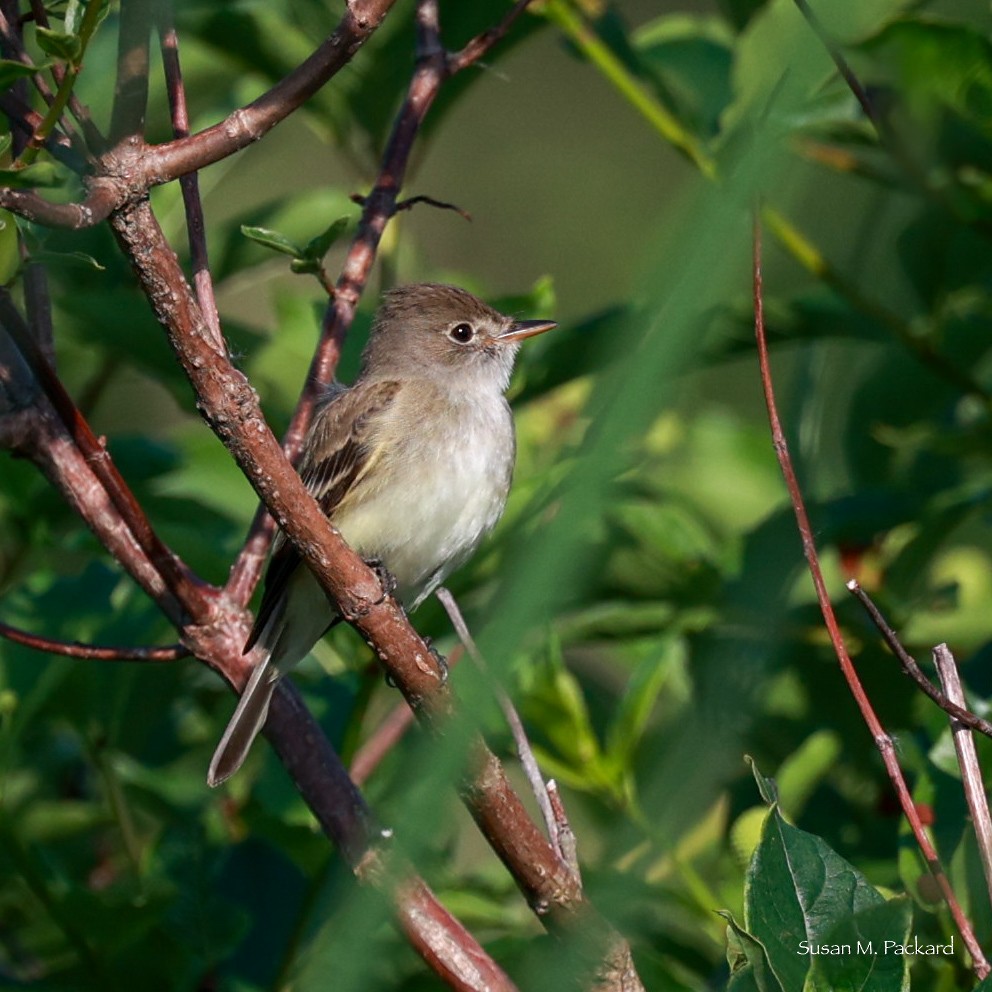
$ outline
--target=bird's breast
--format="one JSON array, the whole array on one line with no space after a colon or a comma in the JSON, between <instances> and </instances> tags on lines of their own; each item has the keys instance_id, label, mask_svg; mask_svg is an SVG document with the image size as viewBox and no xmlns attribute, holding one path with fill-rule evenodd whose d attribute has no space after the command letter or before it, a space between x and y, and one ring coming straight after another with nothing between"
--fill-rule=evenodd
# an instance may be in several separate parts
<instances>
[{"instance_id":1,"label":"bird's breast","mask_svg":"<svg viewBox=\"0 0 992 992\"><path fill-rule=\"evenodd\" d=\"M379 453L374 464L348 501L331 518L349 544L364 557L380 559L397 580L399 596L411 609L470 555L487 532L496 524L504 508L512 474L515 446L512 415L502 394L483 396L434 396L431 403L397 401L376 438Z\"/></svg>"}]
</instances>

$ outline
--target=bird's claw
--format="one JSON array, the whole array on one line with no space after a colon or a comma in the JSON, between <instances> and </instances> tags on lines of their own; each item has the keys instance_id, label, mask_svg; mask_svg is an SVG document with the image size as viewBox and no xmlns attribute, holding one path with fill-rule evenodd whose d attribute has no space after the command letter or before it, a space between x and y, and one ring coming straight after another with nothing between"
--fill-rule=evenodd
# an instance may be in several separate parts
<instances>
[{"instance_id":1,"label":"bird's claw","mask_svg":"<svg viewBox=\"0 0 992 992\"><path fill-rule=\"evenodd\" d=\"M374 571L386 596L391 596L395 591L398 585L397 581L392 574L386 567L382 560L377 558L365 559L365 564Z\"/></svg>"},{"instance_id":2,"label":"bird's claw","mask_svg":"<svg viewBox=\"0 0 992 992\"><path fill-rule=\"evenodd\" d=\"M425 636L423 639L438 668L442 686L447 683L450 669L446 659L434 646L431 638Z\"/></svg>"}]
</instances>

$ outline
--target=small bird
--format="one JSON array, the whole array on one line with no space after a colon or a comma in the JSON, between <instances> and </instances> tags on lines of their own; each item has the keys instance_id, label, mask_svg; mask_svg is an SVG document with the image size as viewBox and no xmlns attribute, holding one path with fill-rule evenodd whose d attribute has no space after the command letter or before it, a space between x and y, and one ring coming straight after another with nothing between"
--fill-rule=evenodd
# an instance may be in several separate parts
<instances>
[{"instance_id":1,"label":"small bird","mask_svg":"<svg viewBox=\"0 0 992 992\"><path fill-rule=\"evenodd\" d=\"M395 580L397 596L411 612L466 560L503 514L515 460L514 424L505 395L520 342L557 326L549 320L518 321L500 313L460 287L428 283L403 286L387 293L375 316L358 377L350 388L334 383L314 414L298 469L303 482L349 545L366 560L380 563ZM277 679L304 656L340 617L292 544L280 533L274 541L257 618L244 650L259 646L263 650L210 764L207 784L215 787L237 771L265 720Z\"/></svg>"}]
</instances>

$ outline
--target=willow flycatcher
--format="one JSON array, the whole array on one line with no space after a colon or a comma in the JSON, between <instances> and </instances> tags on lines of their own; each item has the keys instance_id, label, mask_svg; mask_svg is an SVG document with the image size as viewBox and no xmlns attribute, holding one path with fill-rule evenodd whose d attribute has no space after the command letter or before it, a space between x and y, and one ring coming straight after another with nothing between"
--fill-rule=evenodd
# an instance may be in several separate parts
<instances>
[{"instance_id":1,"label":"willow flycatcher","mask_svg":"<svg viewBox=\"0 0 992 992\"><path fill-rule=\"evenodd\" d=\"M507 499L515 456L513 416L504 396L520 341L556 327L548 320L515 321L458 287L436 284L413 284L388 292L374 319L358 378L350 388L334 383L313 417L298 470L304 483L350 546L365 559L380 562L395 579L398 597L411 612L455 569L464 563L501 516ZM263 650L212 759L207 782L214 787L236 772L264 723L277 678L306 655L339 616L291 543L278 534L266 573L262 602L245 653L257 645Z\"/></svg>"}]
</instances>

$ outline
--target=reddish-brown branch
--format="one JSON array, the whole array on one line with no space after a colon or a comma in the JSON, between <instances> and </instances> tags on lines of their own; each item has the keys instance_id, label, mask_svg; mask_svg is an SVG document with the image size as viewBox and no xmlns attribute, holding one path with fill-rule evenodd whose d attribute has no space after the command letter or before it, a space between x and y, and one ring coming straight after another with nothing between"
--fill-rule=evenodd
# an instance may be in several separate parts
<instances>
[{"instance_id":1,"label":"reddish-brown branch","mask_svg":"<svg viewBox=\"0 0 992 992\"><path fill-rule=\"evenodd\" d=\"M334 32L299 66L263 95L218 123L189 137L146 149L144 156L147 160L149 178L156 183L167 182L221 160L257 141L299 107L350 61L378 26L396 0L352 0Z\"/></svg>"},{"instance_id":2,"label":"reddish-brown branch","mask_svg":"<svg viewBox=\"0 0 992 992\"><path fill-rule=\"evenodd\" d=\"M515 992L515 987L469 932L445 910L429 887L408 866L395 864L387 834L379 825L360 791L350 779L333 747L303 702L295 685L289 679L281 681L273 698L264 733L326 835L332 840L358 878L387 892L393 899L399 921L413 948L445 979L451 988L468 992ZM238 690L244 687L251 667L240 651L248 630L246 623L242 626L226 624L190 629L188 635L197 654L224 674Z\"/></svg>"},{"instance_id":3,"label":"reddish-brown branch","mask_svg":"<svg viewBox=\"0 0 992 992\"><path fill-rule=\"evenodd\" d=\"M143 149L137 141L127 142L105 158L103 175L91 185L101 209L112 209L111 224L195 389L206 420L228 446L258 492L346 617L368 640L422 720L437 729L454 704L429 651L392 598L384 596L377 576L344 544L308 494L266 426L250 385L212 345L210 330L142 194L149 184L163 182L232 153L274 126L347 61L389 8L387 0L353 0L338 32L298 70L262 98L221 125L157 149ZM33 455L72 497L84 516L100 503L107 517L96 530L133 573L150 568L158 597L173 604L171 613L192 651L242 685L248 666L241 654L248 619L237 606L214 590L187 582L133 539L132 530L119 527L122 518L142 532L112 474L103 470L107 457L100 443L79 426L78 410L65 425L52 417L69 455L83 462L91 477L86 494L64 478L64 464L41 455L52 439L38 431ZM478 736L469 741L470 779L464 791L467 805L537 912L557 931L586 936L581 949L608 965L601 972L625 976L624 987L638 988L627 947L582 898L572 874L552 850L509 785L501 765ZM294 710L292 688L284 684L277 695L266 732L326 829L355 856L369 836L358 793L342 777L310 715ZM437 36L436 5L426 0L417 7L422 40L437 42L419 66L404 111L397 120L379 208L365 212L375 225L391 216L412 143L438 87L450 70ZM60 210L37 199L19 205L48 215L53 223L79 225L94 221L92 204ZM32 365L65 418L64 403L43 362ZM448 968L460 967L451 948L465 950L460 938L443 950ZM382 229L363 244L369 266ZM192 624L183 614L204 608ZM108 531L113 527L124 532L115 543ZM479 58L489 45L483 41L472 58ZM358 291L348 302L352 313ZM343 792L326 785L338 781Z\"/></svg>"},{"instance_id":4,"label":"reddish-brown branch","mask_svg":"<svg viewBox=\"0 0 992 992\"><path fill-rule=\"evenodd\" d=\"M178 628L183 622L187 612L164 580L158 566L151 561L122 519L118 508L110 498L102 482L94 472L94 463L83 454L61 418L45 397L39 397L32 408L22 411L18 418L22 433L12 448L35 463L112 555L125 566L131 575Z\"/></svg>"},{"instance_id":5,"label":"reddish-brown branch","mask_svg":"<svg viewBox=\"0 0 992 992\"><path fill-rule=\"evenodd\" d=\"M244 376L213 349L199 309L147 202L141 202L112 217L113 228L197 393L200 411L234 457L289 539L297 546L315 577L337 604L340 613L365 637L411 706L428 725L439 729L452 709L452 697L424 641L410 625L400 606L383 592L377 575L344 542L308 493L265 422L254 393ZM462 795L477 823L536 911L555 929L570 930L578 918L588 922L595 917L570 871L552 849L509 784L500 763L478 736L469 743L471 773ZM598 931L604 946L626 947L600 919Z\"/></svg>"},{"instance_id":6,"label":"reddish-brown branch","mask_svg":"<svg viewBox=\"0 0 992 992\"><path fill-rule=\"evenodd\" d=\"M353 0L335 31L308 59L255 101L201 132L153 147L136 140L114 148L100 159L87 198L81 203L52 204L31 191L0 188L0 205L25 218L52 227L85 228L106 219L111 211L143 197L151 186L166 183L221 160L255 142L292 113L347 63L375 30L396 0ZM134 131L136 99L128 99L126 121L118 120L118 127L129 134ZM99 148L103 141L95 133L93 147ZM35 80L44 88L44 82L38 75Z\"/></svg>"},{"instance_id":7,"label":"reddish-brown branch","mask_svg":"<svg viewBox=\"0 0 992 992\"><path fill-rule=\"evenodd\" d=\"M30 190L0 188L0 206L28 220L50 227L76 229L81 229L93 226L107 218L112 210L123 200L125 195L117 182L108 180L90 182L89 192L85 200L79 203L52 203Z\"/></svg>"},{"instance_id":8,"label":"reddish-brown branch","mask_svg":"<svg viewBox=\"0 0 992 992\"><path fill-rule=\"evenodd\" d=\"M756 212L754 223L753 270L755 331L761 380L771 429L773 445L786 485L801 537L803 550L826 627L843 675L880 754L899 801L923 856L945 899L972 960L975 973L982 980L990 973L990 967L975 937L973 930L958 901L923 825L900 767L893 742L876 715L848 652L826 588L812 530L777 409L764 326L761 260L761 226Z\"/></svg>"},{"instance_id":9,"label":"reddish-brown branch","mask_svg":"<svg viewBox=\"0 0 992 992\"><path fill-rule=\"evenodd\" d=\"M516 992L517 987L509 978L478 945L461 923L442 905L424 883L418 879L409 879L403 883L400 894L400 923L408 937L416 938L419 952L448 986L458 992Z\"/></svg>"},{"instance_id":10,"label":"reddish-brown branch","mask_svg":"<svg viewBox=\"0 0 992 992\"><path fill-rule=\"evenodd\" d=\"M436 16L425 14L423 4L418 9L418 65L394 124L380 163L378 175L369 194L358 199L364 209L323 318L321 336L309 368L306 383L282 444L289 458L295 461L309 424L313 408L328 383L333 379L346 335L371 272L385 226L400 208L397 201L420 126L447 77L472 65L487 54L528 6L530 0L519 0L498 26L474 38L459 53L448 55L441 44ZM271 523L262 515L257 515L249 532L249 539L232 569L228 590L238 589L238 598L247 602L260 577L272 531ZM429 16L433 24L424 23Z\"/></svg>"},{"instance_id":11,"label":"reddish-brown branch","mask_svg":"<svg viewBox=\"0 0 992 992\"><path fill-rule=\"evenodd\" d=\"M87 645L76 642L64 642L32 634L0 621L0 635L8 640L36 650L53 654L85 660L114 661L171 662L190 655L190 651L181 644L161 647L116 647Z\"/></svg>"},{"instance_id":12,"label":"reddish-brown branch","mask_svg":"<svg viewBox=\"0 0 992 992\"><path fill-rule=\"evenodd\" d=\"M225 349L209 264L204 217L197 172L192 172L179 179L184 203L194 286L201 311L207 324L214 336L216 348ZM178 36L174 26L171 2L162 0L158 13L162 58L174 134L178 138L189 137L189 119L180 61Z\"/></svg>"},{"instance_id":13,"label":"reddish-brown branch","mask_svg":"<svg viewBox=\"0 0 992 992\"><path fill-rule=\"evenodd\" d=\"M143 510L114 464L103 442L96 437L55 373L5 290L0 290L0 321L13 340L83 456L99 479L106 493L144 553L179 600L196 615L204 616L208 609L204 599L208 586L197 578L164 544L156 534Z\"/></svg>"}]
</instances>

